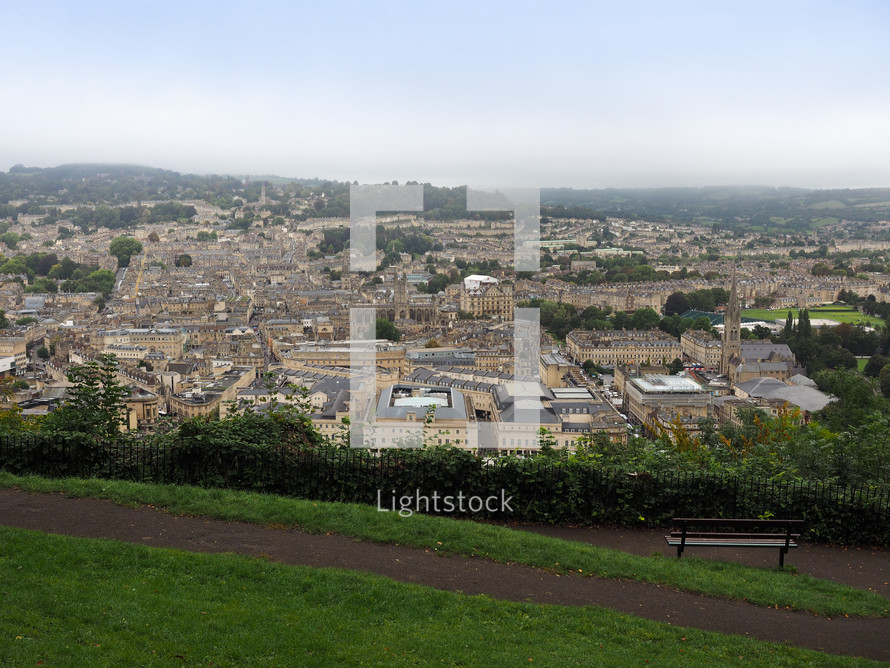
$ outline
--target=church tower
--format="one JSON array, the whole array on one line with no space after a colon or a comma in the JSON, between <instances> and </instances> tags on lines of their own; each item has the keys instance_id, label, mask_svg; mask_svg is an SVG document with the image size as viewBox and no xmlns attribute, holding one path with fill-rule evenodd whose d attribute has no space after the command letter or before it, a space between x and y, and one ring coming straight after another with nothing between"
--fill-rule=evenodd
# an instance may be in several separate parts
<instances>
[{"instance_id":1,"label":"church tower","mask_svg":"<svg viewBox=\"0 0 890 668\"><path fill-rule=\"evenodd\" d=\"M345 246L342 252L341 282L341 289L346 290L351 290L351 278L349 270L349 259L350 249Z\"/></svg>"},{"instance_id":2,"label":"church tower","mask_svg":"<svg viewBox=\"0 0 890 668\"><path fill-rule=\"evenodd\" d=\"M724 328L722 341L721 362L720 373L732 379L732 367L740 362L741 356L740 332L741 326L741 312L737 289L736 272L734 268L730 293L724 319Z\"/></svg>"},{"instance_id":3,"label":"church tower","mask_svg":"<svg viewBox=\"0 0 890 668\"><path fill-rule=\"evenodd\" d=\"M394 300L397 305L407 305L408 301L407 276L405 273L397 271L396 270L394 278Z\"/></svg>"}]
</instances>

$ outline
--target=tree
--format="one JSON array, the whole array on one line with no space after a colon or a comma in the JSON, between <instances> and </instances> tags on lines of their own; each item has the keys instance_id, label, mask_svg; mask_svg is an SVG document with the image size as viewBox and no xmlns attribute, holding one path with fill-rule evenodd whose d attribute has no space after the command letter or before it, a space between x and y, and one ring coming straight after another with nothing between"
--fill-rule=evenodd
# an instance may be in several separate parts
<instances>
[{"instance_id":1,"label":"tree","mask_svg":"<svg viewBox=\"0 0 890 668\"><path fill-rule=\"evenodd\" d=\"M376 338L381 339L387 339L394 342L398 342L401 338L401 334L397 327L387 319L379 318L376 321Z\"/></svg>"},{"instance_id":2,"label":"tree","mask_svg":"<svg viewBox=\"0 0 890 668\"><path fill-rule=\"evenodd\" d=\"M57 255L54 253L47 253L39 256L35 265L35 273L41 276L46 276L50 272L52 268L58 261Z\"/></svg>"},{"instance_id":3,"label":"tree","mask_svg":"<svg viewBox=\"0 0 890 668\"><path fill-rule=\"evenodd\" d=\"M687 296L688 301L692 309L704 311L714 311L716 304L714 293L708 289L702 289L691 292Z\"/></svg>"},{"instance_id":4,"label":"tree","mask_svg":"<svg viewBox=\"0 0 890 668\"><path fill-rule=\"evenodd\" d=\"M129 394L128 390L117 381L116 374L117 361L115 355L107 354L99 357L98 361L92 361L82 365L72 365L66 375L68 379L73 385L68 392L68 400L57 410L48 415L44 424L46 429L52 432L85 434L100 440L112 441L120 438L122 428L126 423L126 411L125 400Z\"/></svg>"},{"instance_id":5,"label":"tree","mask_svg":"<svg viewBox=\"0 0 890 668\"><path fill-rule=\"evenodd\" d=\"M670 364L668 368L671 375L675 375L683 371L684 366L682 360L679 358L675 358Z\"/></svg>"},{"instance_id":6,"label":"tree","mask_svg":"<svg viewBox=\"0 0 890 668\"><path fill-rule=\"evenodd\" d=\"M887 406L885 400L877 394L871 381L859 374L844 368L830 371L822 371L813 376L821 391L837 396L837 401L830 403L817 413L818 420L832 431L837 432L848 430L851 426L861 424L870 413L885 410ZM881 390L885 391L885 376L887 383L886 388L890 391L890 368L884 367L880 374Z\"/></svg>"},{"instance_id":7,"label":"tree","mask_svg":"<svg viewBox=\"0 0 890 668\"><path fill-rule=\"evenodd\" d=\"M769 328L758 324L753 327L753 335L758 339L765 339L770 336L771 332Z\"/></svg>"},{"instance_id":8,"label":"tree","mask_svg":"<svg viewBox=\"0 0 890 668\"><path fill-rule=\"evenodd\" d=\"M794 323L793 312L789 310L785 325L783 331L783 337L786 341L791 339L794 332Z\"/></svg>"},{"instance_id":9,"label":"tree","mask_svg":"<svg viewBox=\"0 0 890 668\"><path fill-rule=\"evenodd\" d=\"M153 243L158 243L160 242L160 238L156 231L152 231L148 236L148 240Z\"/></svg>"},{"instance_id":10,"label":"tree","mask_svg":"<svg viewBox=\"0 0 890 668\"><path fill-rule=\"evenodd\" d=\"M133 237L123 236L119 236L112 240L109 249L110 254L116 256L120 267L125 267L129 266L131 256L141 253L143 247L141 243Z\"/></svg>"},{"instance_id":11,"label":"tree","mask_svg":"<svg viewBox=\"0 0 890 668\"><path fill-rule=\"evenodd\" d=\"M821 361L829 368L842 368L855 369L857 365L856 357L848 350L844 348L831 348L826 353L821 356Z\"/></svg>"},{"instance_id":12,"label":"tree","mask_svg":"<svg viewBox=\"0 0 890 668\"><path fill-rule=\"evenodd\" d=\"M7 318L3 309L0 309L0 329L4 329L9 327L9 321Z\"/></svg>"},{"instance_id":13,"label":"tree","mask_svg":"<svg viewBox=\"0 0 890 668\"><path fill-rule=\"evenodd\" d=\"M613 325L615 330L622 329L632 328L632 317L623 311L618 311L613 317Z\"/></svg>"},{"instance_id":14,"label":"tree","mask_svg":"<svg viewBox=\"0 0 890 668\"><path fill-rule=\"evenodd\" d=\"M877 353L870 358L866 364L863 370L864 375L874 378L877 378L884 366L890 364L890 359L879 353Z\"/></svg>"},{"instance_id":15,"label":"tree","mask_svg":"<svg viewBox=\"0 0 890 668\"><path fill-rule=\"evenodd\" d=\"M632 317L633 329L651 329L657 327L661 318L652 308L643 308L635 311Z\"/></svg>"},{"instance_id":16,"label":"tree","mask_svg":"<svg viewBox=\"0 0 890 668\"><path fill-rule=\"evenodd\" d=\"M18 241L22 238L19 235L13 232L7 231L0 235L0 239L8 248L12 250L16 249Z\"/></svg>"},{"instance_id":17,"label":"tree","mask_svg":"<svg viewBox=\"0 0 890 668\"><path fill-rule=\"evenodd\" d=\"M37 348L36 353L39 358L44 360L49 359L50 355L49 349L42 345Z\"/></svg>"},{"instance_id":18,"label":"tree","mask_svg":"<svg viewBox=\"0 0 890 668\"><path fill-rule=\"evenodd\" d=\"M67 256L62 259L60 263L53 265L47 276L51 279L58 280L68 280L79 266Z\"/></svg>"},{"instance_id":19,"label":"tree","mask_svg":"<svg viewBox=\"0 0 890 668\"><path fill-rule=\"evenodd\" d=\"M690 329L698 330L706 332L711 332L713 329L713 325L710 318L707 316L702 315L695 319Z\"/></svg>"},{"instance_id":20,"label":"tree","mask_svg":"<svg viewBox=\"0 0 890 668\"><path fill-rule=\"evenodd\" d=\"M688 299L684 293L680 291L673 293L666 299L664 309L665 316L678 315L690 310L690 304Z\"/></svg>"},{"instance_id":21,"label":"tree","mask_svg":"<svg viewBox=\"0 0 890 668\"><path fill-rule=\"evenodd\" d=\"M427 282L427 291L431 294L436 294L441 291L444 291L449 284L448 276L441 274L436 274Z\"/></svg>"},{"instance_id":22,"label":"tree","mask_svg":"<svg viewBox=\"0 0 890 668\"><path fill-rule=\"evenodd\" d=\"M879 374L879 382L881 390L885 397L890 397L890 363L882 368Z\"/></svg>"},{"instance_id":23,"label":"tree","mask_svg":"<svg viewBox=\"0 0 890 668\"><path fill-rule=\"evenodd\" d=\"M766 295L764 296L759 296L755 298L754 303L755 308L767 308L772 304L774 300L772 296Z\"/></svg>"},{"instance_id":24,"label":"tree","mask_svg":"<svg viewBox=\"0 0 890 668\"><path fill-rule=\"evenodd\" d=\"M18 432L33 428L35 423L31 420L23 420L22 415L22 408L14 402L15 393L20 389L27 389L28 385L25 381L25 387L21 388L21 381L15 380L13 376L0 377L0 433Z\"/></svg>"},{"instance_id":25,"label":"tree","mask_svg":"<svg viewBox=\"0 0 890 668\"><path fill-rule=\"evenodd\" d=\"M188 254L182 254L176 257L175 266L184 268L192 266L192 257Z\"/></svg>"},{"instance_id":26,"label":"tree","mask_svg":"<svg viewBox=\"0 0 890 668\"><path fill-rule=\"evenodd\" d=\"M810 339L812 336L812 332L808 310L806 309L802 309L799 314L797 333L799 339Z\"/></svg>"}]
</instances>

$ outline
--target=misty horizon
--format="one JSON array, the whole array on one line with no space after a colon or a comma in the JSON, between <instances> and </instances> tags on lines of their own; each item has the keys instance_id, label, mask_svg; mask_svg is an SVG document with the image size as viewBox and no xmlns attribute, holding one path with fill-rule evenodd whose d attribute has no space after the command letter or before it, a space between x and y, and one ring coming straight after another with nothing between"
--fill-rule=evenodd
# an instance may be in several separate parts
<instances>
[{"instance_id":1,"label":"misty horizon","mask_svg":"<svg viewBox=\"0 0 890 668\"><path fill-rule=\"evenodd\" d=\"M890 185L890 88L888 79L890 6L863 0L851 4L751 2L743 5L636 3L622 6L570 4L542 8L516 3L425 5L331 3L306 6L272 2L253 8L222 4L209 13L197 3L121 8L102 2L9 6L7 50L20 55L4 82L0 119L7 132L0 146L0 167L89 163L136 163L194 174L308 174L364 183L413 180L440 184L507 184L514 187L647 188L744 184L817 189L870 188Z\"/></svg>"}]
</instances>

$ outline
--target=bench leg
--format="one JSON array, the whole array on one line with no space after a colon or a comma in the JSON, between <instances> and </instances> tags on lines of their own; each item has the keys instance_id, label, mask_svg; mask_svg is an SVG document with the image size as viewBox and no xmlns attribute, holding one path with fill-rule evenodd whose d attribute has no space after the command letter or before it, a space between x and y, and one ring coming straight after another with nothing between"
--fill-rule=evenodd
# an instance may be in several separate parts
<instances>
[{"instance_id":1,"label":"bench leg","mask_svg":"<svg viewBox=\"0 0 890 668\"><path fill-rule=\"evenodd\" d=\"M784 548L780 548L779 563L780 567L784 567L784 558L787 550L783 547Z\"/></svg>"}]
</instances>

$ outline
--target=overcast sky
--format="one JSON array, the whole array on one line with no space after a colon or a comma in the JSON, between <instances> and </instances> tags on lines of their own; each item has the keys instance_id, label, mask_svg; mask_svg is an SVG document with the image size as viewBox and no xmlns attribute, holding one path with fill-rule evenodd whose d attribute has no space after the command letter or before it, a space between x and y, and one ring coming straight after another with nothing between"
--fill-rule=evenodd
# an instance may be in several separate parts
<instances>
[{"instance_id":1,"label":"overcast sky","mask_svg":"<svg viewBox=\"0 0 890 668\"><path fill-rule=\"evenodd\" d=\"M758 2L754 1L562 3L484 2L387 3L297 2L65 2L6 3L3 10L3 76L0 85L0 171L18 163L45 167L70 162L135 163L187 172L322 177L366 183L411 179L439 184L600 187L753 184L834 187L890 186L890 2Z\"/></svg>"}]
</instances>

